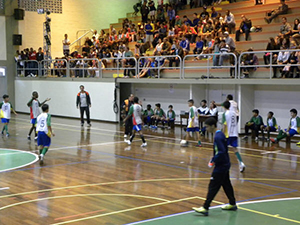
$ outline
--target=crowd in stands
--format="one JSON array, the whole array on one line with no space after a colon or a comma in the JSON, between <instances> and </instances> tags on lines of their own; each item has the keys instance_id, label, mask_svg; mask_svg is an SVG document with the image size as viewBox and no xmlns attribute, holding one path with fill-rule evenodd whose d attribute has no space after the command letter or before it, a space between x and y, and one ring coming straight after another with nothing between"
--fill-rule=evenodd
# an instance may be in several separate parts
<instances>
[{"instance_id":1,"label":"crowd in stands","mask_svg":"<svg viewBox=\"0 0 300 225\"><path fill-rule=\"evenodd\" d=\"M76 51L70 52L70 42L66 33L63 43L64 60L56 60L55 75L64 76L66 65L65 60L70 62L71 75L76 77L97 76L98 67L107 68L111 65L123 68L125 77L133 77L137 75L135 70L136 64L141 56L145 56L139 62L138 77L157 77L159 67L178 67L181 59L185 56L192 53L197 55L193 60L212 59L214 67L221 68L227 60L229 65L235 65L235 58L227 53L233 53L239 56L241 50L250 52L256 49L236 49L236 42L240 41L240 36L245 33L245 40L249 41L250 32L259 32L263 28L253 25L251 19L245 15L241 16L242 22L237 26L233 13L227 10L224 16L217 12L214 5L220 1L208 0L197 0L191 1L191 7L202 6L202 13L193 13L193 19L185 15L180 17L177 12L188 2L176 0L170 1L171 4L164 4L160 0L157 7L153 0L144 0L133 8L140 10L142 21L136 25L130 20L124 19L121 30L116 30L112 25L107 33L103 30L99 33L95 30L91 39L87 37L80 53ZM279 70L282 77L295 77L299 77L299 66L290 66L299 62L300 52L292 52L265 53L264 60L265 65L278 65L272 68L276 78ZM299 19L295 19L294 28L289 24L284 16L278 36L271 38L265 50L283 50L296 48L300 43L300 28ZM256 70L256 66L259 62L258 58L253 52L242 56L242 64L249 67L242 67L243 77L247 78L251 72ZM269 24L276 16L288 13L288 6L281 0L281 4L278 8L268 12L265 19ZM21 64L20 60L35 59L34 51L26 50L17 53L16 59L19 67L27 66ZM135 43L134 52L129 47L130 41ZM230 68L230 76L235 77L234 68ZM221 53L212 57L204 56L212 53ZM29 71L25 75L36 75L35 71ZM235 33L235 40L229 35ZM31 68L34 64L30 63L27 67ZM93 59L100 59L100 63ZM80 68L87 68L87 70L80 70ZM208 13L208 6L211 7Z\"/></svg>"}]
</instances>

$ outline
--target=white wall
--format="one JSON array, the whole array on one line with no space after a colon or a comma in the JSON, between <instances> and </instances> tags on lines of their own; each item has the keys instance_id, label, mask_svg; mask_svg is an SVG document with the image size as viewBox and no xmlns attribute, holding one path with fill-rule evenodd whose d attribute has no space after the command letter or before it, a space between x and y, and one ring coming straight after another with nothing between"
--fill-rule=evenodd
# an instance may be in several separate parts
<instances>
[{"instance_id":1,"label":"white wall","mask_svg":"<svg viewBox=\"0 0 300 225\"><path fill-rule=\"evenodd\" d=\"M80 114L78 109L76 107L76 96L79 91L79 87L81 84L85 86L86 91L90 93L92 102L91 115L91 119L115 122L118 122L118 117L113 111L114 89L116 85L112 82L93 82L71 81L61 81L39 80L15 80L15 101L16 99L15 107L17 111L29 113L29 109L26 104L30 100L32 91L37 91L39 94L39 100L42 101L48 97L52 100L49 102L50 112L53 115L72 117L78 118Z\"/></svg>"},{"instance_id":2,"label":"white wall","mask_svg":"<svg viewBox=\"0 0 300 225\"><path fill-rule=\"evenodd\" d=\"M300 92L299 87L295 86L288 86L284 87L283 85L279 86L269 85L271 86L263 85L256 85L254 91L254 96L255 100L254 107L258 109L265 122L268 111L273 111L278 124L283 128L286 128L288 125L290 117L290 109L295 108L298 112L298 116L300 113Z\"/></svg>"},{"instance_id":3,"label":"white wall","mask_svg":"<svg viewBox=\"0 0 300 225\"><path fill-rule=\"evenodd\" d=\"M0 16L0 60L7 60L7 56L6 41L6 21L5 16Z\"/></svg>"}]
</instances>

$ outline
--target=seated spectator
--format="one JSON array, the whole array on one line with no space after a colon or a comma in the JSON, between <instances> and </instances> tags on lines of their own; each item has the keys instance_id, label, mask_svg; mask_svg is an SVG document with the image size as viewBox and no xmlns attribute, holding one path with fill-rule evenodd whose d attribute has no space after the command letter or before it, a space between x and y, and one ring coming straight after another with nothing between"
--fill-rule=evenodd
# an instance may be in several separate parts
<instances>
[{"instance_id":1,"label":"seated spectator","mask_svg":"<svg viewBox=\"0 0 300 225\"><path fill-rule=\"evenodd\" d=\"M229 33L232 34L235 32L235 27L236 25L234 16L228 9L226 12L224 23L226 27L227 25Z\"/></svg>"},{"instance_id":2,"label":"seated spectator","mask_svg":"<svg viewBox=\"0 0 300 225\"><path fill-rule=\"evenodd\" d=\"M198 14L196 13L194 13L193 16L194 19L193 20L192 27L196 28L195 27L199 24L197 23L201 20L198 18Z\"/></svg>"},{"instance_id":3,"label":"seated spectator","mask_svg":"<svg viewBox=\"0 0 300 225\"><path fill-rule=\"evenodd\" d=\"M289 78L293 78L294 77L294 73L296 70L296 74L295 78L299 78L300 76L300 70L298 66L293 66L293 64L297 64L299 63L298 58L299 52L291 52L289 59L289 64L290 62L289 68L290 66L288 73L285 75Z\"/></svg>"},{"instance_id":4,"label":"seated spectator","mask_svg":"<svg viewBox=\"0 0 300 225\"><path fill-rule=\"evenodd\" d=\"M153 54L154 52L154 55L161 52L163 44L162 40L163 39L159 38L158 42L155 48Z\"/></svg>"},{"instance_id":5,"label":"seated spectator","mask_svg":"<svg viewBox=\"0 0 300 225\"><path fill-rule=\"evenodd\" d=\"M160 24L160 28L158 30L160 40L161 39L165 38L167 35L167 28L163 25L165 24Z\"/></svg>"},{"instance_id":6,"label":"seated spectator","mask_svg":"<svg viewBox=\"0 0 300 225\"><path fill-rule=\"evenodd\" d=\"M190 43L194 43L195 41L195 39L197 35L197 33L193 27L191 27L188 23L186 26L186 30L184 32L184 36L186 36L186 37L189 41Z\"/></svg>"},{"instance_id":7,"label":"seated spectator","mask_svg":"<svg viewBox=\"0 0 300 225\"><path fill-rule=\"evenodd\" d=\"M280 50L280 46L276 43L274 38L272 37L270 38L269 39L269 40L266 50ZM270 52L266 52L263 57L264 59L264 61L265 65L269 65L270 63L270 57L271 53ZM278 52L272 52L272 55L271 64L276 64L277 62L277 60Z\"/></svg>"},{"instance_id":8,"label":"seated spectator","mask_svg":"<svg viewBox=\"0 0 300 225\"><path fill-rule=\"evenodd\" d=\"M268 15L264 18L265 20L268 24L272 22L272 20L278 16L278 15L287 14L288 12L288 6L289 5L285 4L285 0L280 0L281 5L276 9L266 12L266 15Z\"/></svg>"},{"instance_id":9,"label":"seated spectator","mask_svg":"<svg viewBox=\"0 0 300 225\"><path fill-rule=\"evenodd\" d=\"M183 22L186 26L188 23L191 27L193 25L190 19L185 15L183 17Z\"/></svg>"},{"instance_id":10,"label":"seated spectator","mask_svg":"<svg viewBox=\"0 0 300 225\"><path fill-rule=\"evenodd\" d=\"M214 27L211 21L209 21L204 25L203 26L202 33L204 36L213 35L214 35Z\"/></svg>"},{"instance_id":11,"label":"seated spectator","mask_svg":"<svg viewBox=\"0 0 300 225\"><path fill-rule=\"evenodd\" d=\"M162 50L160 51L161 55L169 55L171 50L171 45L167 38L165 37L163 40Z\"/></svg>"},{"instance_id":12,"label":"seated spectator","mask_svg":"<svg viewBox=\"0 0 300 225\"><path fill-rule=\"evenodd\" d=\"M276 71L279 69L282 73L282 71L287 63L289 62L290 53L289 51L285 51L285 52L280 51L277 58L277 65L282 65L280 66L274 67L273 71L274 70L275 70L274 73L273 78L276 78ZM288 47L286 43L284 45L283 43L282 50L288 49Z\"/></svg>"},{"instance_id":13,"label":"seated spectator","mask_svg":"<svg viewBox=\"0 0 300 225\"><path fill-rule=\"evenodd\" d=\"M245 39L247 42L249 37L251 26L252 28L252 23L250 19L247 19L245 15L241 15L242 21L239 28L236 32L236 36L235 40L238 41L240 40L240 35L243 33L245 33Z\"/></svg>"},{"instance_id":14,"label":"seated spectator","mask_svg":"<svg viewBox=\"0 0 300 225\"><path fill-rule=\"evenodd\" d=\"M157 17L156 21L160 23L162 23L166 22L166 20L164 12L160 9L158 9L157 12Z\"/></svg>"},{"instance_id":15,"label":"seated spectator","mask_svg":"<svg viewBox=\"0 0 300 225\"><path fill-rule=\"evenodd\" d=\"M213 49L213 53L219 53L220 51L220 42L221 44L220 38L216 38L212 49ZM218 64L220 56L218 55L214 55L213 58L213 66L218 66Z\"/></svg>"},{"instance_id":16,"label":"seated spectator","mask_svg":"<svg viewBox=\"0 0 300 225\"><path fill-rule=\"evenodd\" d=\"M158 103L155 105L156 107L154 111L154 115L152 117L153 120L155 125L151 128L157 129L157 127L160 121L161 122L162 122L163 127L164 125L165 124L161 121L164 121L166 117L166 115L164 111L161 107L161 105L162 104Z\"/></svg>"},{"instance_id":17,"label":"seated spectator","mask_svg":"<svg viewBox=\"0 0 300 225\"><path fill-rule=\"evenodd\" d=\"M189 53L190 49L190 44L185 35L184 37L183 35L182 40L180 43L180 47L181 46L183 50L185 55Z\"/></svg>"},{"instance_id":18,"label":"seated spectator","mask_svg":"<svg viewBox=\"0 0 300 225\"><path fill-rule=\"evenodd\" d=\"M175 111L174 113L173 106L171 105L169 105L167 113L167 117L164 119L164 123L165 121L168 125L168 129L174 129L175 122L176 116Z\"/></svg>"},{"instance_id":19,"label":"seated spectator","mask_svg":"<svg viewBox=\"0 0 300 225\"><path fill-rule=\"evenodd\" d=\"M292 33L292 29L291 25L287 22L287 18L286 17L282 17L282 25L280 26L280 30L279 37L285 38L289 38L290 37Z\"/></svg>"},{"instance_id":20,"label":"seated spectator","mask_svg":"<svg viewBox=\"0 0 300 225\"><path fill-rule=\"evenodd\" d=\"M223 65L223 61L227 59L229 59L229 55L228 54L230 50L228 45L225 42L225 40L222 40L220 43L219 47L221 55L219 57L219 66L222 66Z\"/></svg>"},{"instance_id":21,"label":"seated spectator","mask_svg":"<svg viewBox=\"0 0 300 225\"><path fill-rule=\"evenodd\" d=\"M193 51L193 54L201 54L204 46L204 42L202 40L200 36L197 36L196 46L195 47Z\"/></svg>"},{"instance_id":22,"label":"seated spectator","mask_svg":"<svg viewBox=\"0 0 300 225\"><path fill-rule=\"evenodd\" d=\"M200 108L199 106L198 111L199 115L207 115L209 110L209 109L207 105L207 101L206 100L202 100L200 104Z\"/></svg>"},{"instance_id":23,"label":"seated spectator","mask_svg":"<svg viewBox=\"0 0 300 225\"><path fill-rule=\"evenodd\" d=\"M148 126L149 127L153 125L153 118L152 118L154 114L153 108L152 110L150 103L149 105L148 103L147 108L148 109L144 110L143 115L143 119L145 126Z\"/></svg>"},{"instance_id":24,"label":"seated spectator","mask_svg":"<svg viewBox=\"0 0 300 225\"><path fill-rule=\"evenodd\" d=\"M293 39L299 47L300 43L300 20L297 18L296 20L295 18L294 25L292 32L292 39Z\"/></svg>"},{"instance_id":25,"label":"seated spectator","mask_svg":"<svg viewBox=\"0 0 300 225\"><path fill-rule=\"evenodd\" d=\"M211 16L209 16L213 19L217 18L218 14L218 13L215 8L214 6L212 7L211 8Z\"/></svg>"},{"instance_id":26,"label":"seated spectator","mask_svg":"<svg viewBox=\"0 0 300 225\"><path fill-rule=\"evenodd\" d=\"M278 128L277 122L275 116L274 118L274 113L271 111L270 111L267 116L267 121L266 125L262 125L261 127L263 138L264 140L264 131L267 131L267 141L271 140L270 139L270 132L276 132Z\"/></svg>"},{"instance_id":27,"label":"seated spectator","mask_svg":"<svg viewBox=\"0 0 300 225\"><path fill-rule=\"evenodd\" d=\"M234 52L236 48L236 45L233 39L233 38L230 37L228 32L226 30L224 33L225 42L229 47L231 52Z\"/></svg>"},{"instance_id":28,"label":"seated spectator","mask_svg":"<svg viewBox=\"0 0 300 225\"><path fill-rule=\"evenodd\" d=\"M209 13L207 11L207 7L205 6L204 5L202 13L200 14L200 18L203 19L207 18L205 17L208 16L209 18Z\"/></svg>"},{"instance_id":29,"label":"seated spectator","mask_svg":"<svg viewBox=\"0 0 300 225\"><path fill-rule=\"evenodd\" d=\"M262 118L259 114L259 110L255 109L251 112L253 112L253 116L250 120L250 121L246 123L245 128L245 137L244 135L243 140L247 140L248 139L249 129L250 129L255 132L255 141L258 141L259 132L261 129L262 125L264 125Z\"/></svg>"},{"instance_id":30,"label":"seated spectator","mask_svg":"<svg viewBox=\"0 0 300 225\"><path fill-rule=\"evenodd\" d=\"M176 26L181 27L182 23L181 18L180 20L180 16L177 15L175 18L175 26L178 25Z\"/></svg>"},{"instance_id":31,"label":"seated spectator","mask_svg":"<svg viewBox=\"0 0 300 225\"><path fill-rule=\"evenodd\" d=\"M169 67L173 67L173 63L175 62L175 66L179 68L180 62L179 56L183 61L184 53L183 48L179 45L179 41L177 39L175 42L175 48L171 49L171 54L176 56L169 59Z\"/></svg>"},{"instance_id":32,"label":"seated spectator","mask_svg":"<svg viewBox=\"0 0 300 225\"><path fill-rule=\"evenodd\" d=\"M292 137L297 134L299 134L300 130L300 119L297 115L297 110L295 109L291 109L290 111L291 117L290 121L289 126L286 130L280 130L278 135L275 139L271 138L269 139L273 142L271 143L279 143L279 141L287 137Z\"/></svg>"},{"instance_id":33,"label":"seated spectator","mask_svg":"<svg viewBox=\"0 0 300 225\"><path fill-rule=\"evenodd\" d=\"M244 55L244 59L243 57L241 64L242 66L245 65L247 66L252 65L258 65L259 61L258 62L258 58L254 53L251 53ZM255 72L256 68L256 67L241 67L243 71L243 75L242 78L249 78L249 74L250 70L254 70ZM247 50L249 51L247 52L250 52L254 50L251 48Z\"/></svg>"}]
</instances>

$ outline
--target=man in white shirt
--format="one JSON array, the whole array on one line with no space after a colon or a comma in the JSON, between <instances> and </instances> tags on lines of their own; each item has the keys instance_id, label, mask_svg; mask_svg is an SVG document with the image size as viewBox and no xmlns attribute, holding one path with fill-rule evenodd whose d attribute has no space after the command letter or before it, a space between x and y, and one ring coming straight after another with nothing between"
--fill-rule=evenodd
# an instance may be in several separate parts
<instances>
[{"instance_id":1,"label":"man in white shirt","mask_svg":"<svg viewBox=\"0 0 300 225\"><path fill-rule=\"evenodd\" d=\"M62 42L63 46L63 54L65 55L69 55L70 51L70 42L68 38L68 34L63 35L65 36L65 38Z\"/></svg>"},{"instance_id":2,"label":"man in white shirt","mask_svg":"<svg viewBox=\"0 0 300 225\"><path fill-rule=\"evenodd\" d=\"M236 33L235 32L235 27L236 25L234 15L229 11L231 10L227 10L226 12L225 19L224 23L228 26L228 30L230 34Z\"/></svg>"}]
</instances>

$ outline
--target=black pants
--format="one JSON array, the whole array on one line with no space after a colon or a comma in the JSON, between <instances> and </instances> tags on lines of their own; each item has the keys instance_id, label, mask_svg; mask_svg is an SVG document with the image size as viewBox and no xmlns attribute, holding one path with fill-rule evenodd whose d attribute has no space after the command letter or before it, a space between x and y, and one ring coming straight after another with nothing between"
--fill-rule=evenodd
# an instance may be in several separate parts
<instances>
[{"instance_id":1,"label":"black pants","mask_svg":"<svg viewBox=\"0 0 300 225\"><path fill-rule=\"evenodd\" d=\"M259 133L259 132L261 129L261 125L251 124L253 125L249 126L245 125L245 132L247 136L249 133L249 129L250 129L255 132L255 136L258 137Z\"/></svg>"},{"instance_id":2,"label":"black pants","mask_svg":"<svg viewBox=\"0 0 300 225\"><path fill-rule=\"evenodd\" d=\"M249 37L250 31L251 30L247 29L242 31L244 32L242 33L245 33L245 40L248 41ZM236 39L235 37L236 41L240 41L240 37L241 33L240 30L237 30L236 33Z\"/></svg>"},{"instance_id":3,"label":"black pants","mask_svg":"<svg viewBox=\"0 0 300 225\"><path fill-rule=\"evenodd\" d=\"M83 125L84 121L84 112L86 113L87 121L88 124L90 124L90 113L88 105L87 107L80 107L81 122Z\"/></svg>"},{"instance_id":4,"label":"black pants","mask_svg":"<svg viewBox=\"0 0 300 225\"><path fill-rule=\"evenodd\" d=\"M209 209L211 203L221 187L223 187L223 189L226 195L229 200L229 202L231 205L235 205L236 203L236 201L234 195L234 191L230 180L229 171L228 171L224 173L217 173L213 172L211 176L212 178L210 181L207 195L206 200L203 207L206 209Z\"/></svg>"},{"instance_id":5,"label":"black pants","mask_svg":"<svg viewBox=\"0 0 300 225\"><path fill-rule=\"evenodd\" d=\"M130 117L130 118L126 120L125 125L125 135L126 135L130 136L132 133L133 125L132 121L132 117Z\"/></svg>"}]
</instances>

